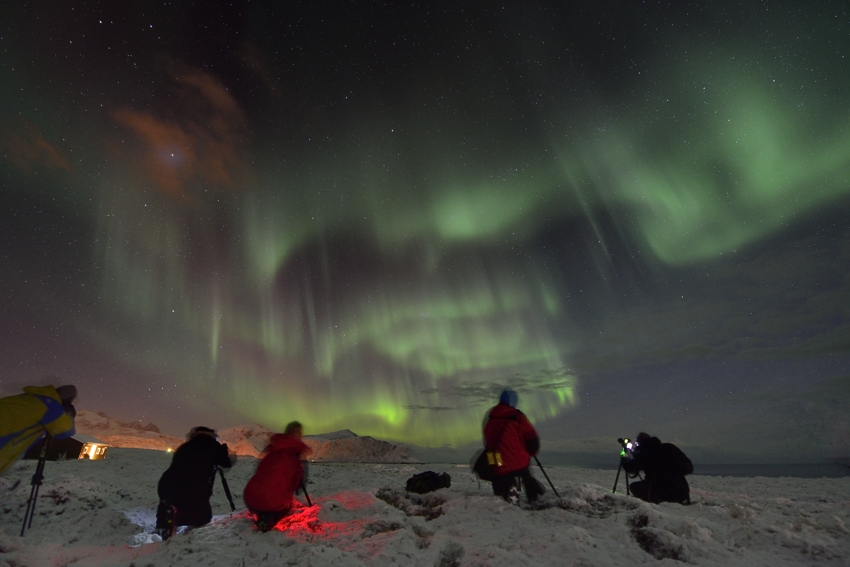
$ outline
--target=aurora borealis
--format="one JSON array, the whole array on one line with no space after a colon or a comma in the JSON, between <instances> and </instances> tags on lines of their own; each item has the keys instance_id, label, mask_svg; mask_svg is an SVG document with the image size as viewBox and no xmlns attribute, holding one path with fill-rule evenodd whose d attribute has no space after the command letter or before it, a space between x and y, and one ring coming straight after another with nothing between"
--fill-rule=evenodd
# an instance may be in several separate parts
<instances>
[{"instance_id":1,"label":"aurora borealis","mask_svg":"<svg viewBox=\"0 0 850 567\"><path fill-rule=\"evenodd\" d=\"M349 428L360 434L436 446L477 441L483 414L509 384L551 451L604 452L604 440L648 430L707 459L809 460L849 455L850 325L850 20L841 2L732 4L600 3L581 8L546 2L469 7L449 2L400 7L375 3L234 2L226 10L185 3L22 3L2 7L0 106L2 303L0 388L13 389L51 375L79 385L79 406L180 431L202 422L216 428L255 421L276 429L297 418L312 432Z\"/></svg>"}]
</instances>

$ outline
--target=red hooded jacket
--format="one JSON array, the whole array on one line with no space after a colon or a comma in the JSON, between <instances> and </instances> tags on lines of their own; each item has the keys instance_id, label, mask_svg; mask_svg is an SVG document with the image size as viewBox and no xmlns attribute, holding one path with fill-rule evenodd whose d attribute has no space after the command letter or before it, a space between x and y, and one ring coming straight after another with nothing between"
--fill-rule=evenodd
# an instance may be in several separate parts
<instances>
[{"instance_id":1,"label":"red hooded jacket","mask_svg":"<svg viewBox=\"0 0 850 567\"><path fill-rule=\"evenodd\" d=\"M301 453L309 451L309 447L296 437L285 434L276 434L271 437L269 446L254 475L247 484L243 493L243 500L250 510L258 512L282 512L291 508L293 492L299 487L303 477L303 466L300 460Z\"/></svg>"},{"instance_id":2,"label":"red hooded jacket","mask_svg":"<svg viewBox=\"0 0 850 567\"><path fill-rule=\"evenodd\" d=\"M525 415L521 411L506 404L501 403L490 410L488 419L484 428L484 440L486 448L491 451L500 452L503 464L494 471L496 475L503 475L529 468L531 456L537 454L539 447L539 438L536 431Z\"/></svg>"}]
</instances>

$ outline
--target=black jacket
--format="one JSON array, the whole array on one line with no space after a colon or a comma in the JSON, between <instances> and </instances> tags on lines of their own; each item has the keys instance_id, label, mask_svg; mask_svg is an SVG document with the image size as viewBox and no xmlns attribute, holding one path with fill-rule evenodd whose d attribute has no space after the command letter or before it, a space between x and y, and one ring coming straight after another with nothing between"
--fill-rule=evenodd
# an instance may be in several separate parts
<instances>
[{"instance_id":1,"label":"black jacket","mask_svg":"<svg viewBox=\"0 0 850 567\"><path fill-rule=\"evenodd\" d=\"M230 468L232 463L229 457L226 444L221 444L209 435L199 434L180 446L175 453L170 466L161 477L158 484L158 494L161 499L175 506L198 510L208 510L214 480L215 467Z\"/></svg>"},{"instance_id":2,"label":"black jacket","mask_svg":"<svg viewBox=\"0 0 850 567\"><path fill-rule=\"evenodd\" d=\"M623 469L633 477L642 471L644 475L643 483L633 483L633 491L636 496L653 503L666 502L676 502L680 503L689 501L689 486L685 476L693 471L693 467L689 459L675 445L668 443L663 443L656 437L652 437L641 442L632 460L622 460Z\"/></svg>"}]
</instances>

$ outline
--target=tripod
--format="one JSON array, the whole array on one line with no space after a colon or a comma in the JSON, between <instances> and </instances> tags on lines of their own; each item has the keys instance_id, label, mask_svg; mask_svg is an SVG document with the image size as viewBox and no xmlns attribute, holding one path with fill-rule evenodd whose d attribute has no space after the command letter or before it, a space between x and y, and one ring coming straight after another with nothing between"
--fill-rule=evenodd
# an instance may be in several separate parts
<instances>
[{"instance_id":1,"label":"tripod","mask_svg":"<svg viewBox=\"0 0 850 567\"><path fill-rule=\"evenodd\" d=\"M623 468L622 463L622 458L620 464L618 468L614 486L611 492L615 494L619 478L620 472ZM630 495L630 490L629 486L628 473L625 475L626 491L627 495Z\"/></svg>"},{"instance_id":2,"label":"tripod","mask_svg":"<svg viewBox=\"0 0 850 567\"><path fill-rule=\"evenodd\" d=\"M620 466L617 470L617 478L614 479L614 489L610 492L617 492L617 483L620 479L620 471L623 470L623 461L624 460L620 459ZM631 496L631 491L629 491L629 473L626 473L626 494ZM643 481L643 476L640 476L640 472L638 472L637 477Z\"/></svg>"},{"instance_id":3,"label":"tripod","mask_svg":"<svg viewBox=\"0 0 850 567\"><path fill-rule=\"evenodd\" d=\"M309 495L306 488L306 484L304 480L302 480L300 485L299 488L303 490L305 497L307 501L308 505L312 507L312 503Z\"/></svg>"},{"instance_id":4,"label":"tripod","mask_svg":"<svg viewBox=\"0 0 850 567\"><path fill-rule=\"evenodd\" d=\"M215 467L215 469L219 474L225 494L229 502L232 512L236 512L236 509L229 486L224 475L223 470L219 467ZM215 476L215 470L214 473Z\"/></svg>"},{"instance_id":5,"label":"tripod","mask_svg":"<svg viewBox=\"0 0 850 567\"><path fill-rule=\"evenodd\" d=\"M45 465L47 449L51 438L50 435L45 434L45 437L41 447L36 469L31 481L32 486L30 495L27 502L27 506L21 531L21 537L24 536L26 529L30 528L33 520L36 501L40 487L44 478L43 475Z\"/></svg>"},{"instance_id":6,"label":"tripod","mask_svg":"<svg viewBox=\"0 0 850 567\"><path fill-rule=\"evenodd\" d=\"M548 475L544 469L542 465L535 455L533 458L551 487L556 497L561 498L554 486Z\"/></svg>"}]
</instances>

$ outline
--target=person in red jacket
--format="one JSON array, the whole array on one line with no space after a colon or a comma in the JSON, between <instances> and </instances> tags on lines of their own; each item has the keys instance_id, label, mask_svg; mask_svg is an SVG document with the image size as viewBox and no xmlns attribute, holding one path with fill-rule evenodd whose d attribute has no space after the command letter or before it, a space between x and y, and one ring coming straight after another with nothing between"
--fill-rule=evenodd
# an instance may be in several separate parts
<instances>
[{"instance_id":1,"label":"person in red jacket","mask_svg":"<svg viewBox=\"0 0 850 567\"><path fill-rule=\"evenodd\" d=\"M499 404L489 410L484 427L484 443L487 451L496 453L496 461L494 469L494 478L492 482L494 494L500 496L509 501L517 496L520 479L530 502L534 502L546 490L529 472L530 458L538 453L540 445L538 434L526 416L516 408L518 396L514 390L505 389L500 396Z\"/></svg>"},{"instance_id":2,"label":"person in red jacket","mask_svg":"<svg viewBox=\"0 0 850 567\"><path fill-rule=\"evenodd\" d=\"M293 494L301 485L304 475L304 467L301 460L313 451L301 440L303 428L299 422L292 422L286 426L285 433L272 435L255 473L246 486L243 495L243 500L250 511L255 514L258 529L263 532L269 531L289 512L292 506Z\"/></svg>"}]
</instances>

